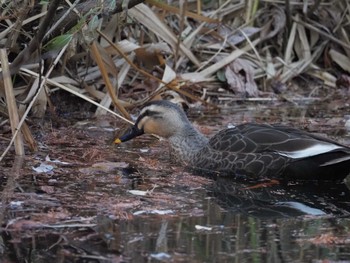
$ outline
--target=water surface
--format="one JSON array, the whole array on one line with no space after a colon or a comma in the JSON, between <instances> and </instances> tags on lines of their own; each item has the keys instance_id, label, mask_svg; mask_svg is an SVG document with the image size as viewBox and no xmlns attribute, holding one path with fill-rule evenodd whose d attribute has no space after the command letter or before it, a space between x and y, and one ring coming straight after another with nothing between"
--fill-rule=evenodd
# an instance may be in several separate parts
<instances>
[{"instance_id":1,"label":"water surface","mask_svg":"<svg viewBox=\"0 0 350 263\"><path fill-rule=\"evenodd\" d=\"M297 182L241 180L200 176L173 162L169 156L167 143L148 136L117 146L110 144L114 133L109 129L121 124L112 120L92 120L87 123L50 130L43 136L39 153L28 156L16 166L10 156L2 165L1 179L2 185L2 239L0 243L1 252L5 261L14 262L114 262L350 262L350 192L346 183ZM329 136L349 145L348 133L345 127L345 112L325 113L321 110L311 112L309 106L292 108L290 104L273 105L267 104L244 104L221 111L190 109L190 117L198 128L206 134L210 135L227 126L249 121L258 122L283 123ZM41 164L51 165L53 170L37 174L32 168Z\"/></svg>"}]
</instances>

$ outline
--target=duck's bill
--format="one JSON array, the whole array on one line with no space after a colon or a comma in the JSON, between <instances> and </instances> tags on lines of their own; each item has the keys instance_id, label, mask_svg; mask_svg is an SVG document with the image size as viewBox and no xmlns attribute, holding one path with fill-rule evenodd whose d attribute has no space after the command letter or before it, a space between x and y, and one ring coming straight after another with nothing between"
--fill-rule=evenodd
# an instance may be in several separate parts
<instances>
[{"instance_id":1,"label":"duck's bill","mask_svg":"<svg viewBox=\"0 0 350 263\"><path fill-rule=\"evenodd\" d=\"M134 138L143 134L145 132L141 129L139 129L135 126L133 126L127 133L121 136L121 137L114 140L114 143L117 144L128 141Z\"/></svg>"}]
</instances>

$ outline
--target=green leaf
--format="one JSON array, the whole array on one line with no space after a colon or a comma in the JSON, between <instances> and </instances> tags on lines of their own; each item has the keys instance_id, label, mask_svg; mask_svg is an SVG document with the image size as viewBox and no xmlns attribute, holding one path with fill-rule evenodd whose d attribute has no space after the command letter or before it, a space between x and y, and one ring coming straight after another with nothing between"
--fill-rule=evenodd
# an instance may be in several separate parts
<instances>
[{"instance_id":1,"label":"green leaf","mask_svg":"<svg viewBox=\"0 0 350 263\"><path fill-rule=\"evenodd\" d=\"M49 41L44 47L45 51L48 51L59 50L62 48L72 40L73 34L65 34L58 36Z\"/></svg>"},{"instance_id":2,"label":"green leaf","mask_svg":"<svg viewBox=\"0 0 350 263\"><path fill-rule=\"evenodd\" d=\"M227 79L225 75L225 70L218 70L216 73L216 75L219 81L224 82L224 83L227 82Z\"/></svg>"}]
</instances>

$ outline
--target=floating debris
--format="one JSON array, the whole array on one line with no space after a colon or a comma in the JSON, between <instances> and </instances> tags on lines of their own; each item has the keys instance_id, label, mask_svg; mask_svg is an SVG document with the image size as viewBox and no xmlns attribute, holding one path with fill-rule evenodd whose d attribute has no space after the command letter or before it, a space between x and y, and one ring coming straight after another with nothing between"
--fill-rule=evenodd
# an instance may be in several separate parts
<instances>
[{"instance_id":1,"label":"floating debris","mask_svg":"<svg viewBox=\"0 0 350 263\"><path fill-rule=\"evenodd\" d=\"M214 228L210 227L198 225L195 225L195 229L198 230L210 231Z\"/></svg>"},{"instance_id":2,"label":"floating debris","mask_svg":"<svg viewBox=\"0 0 350 263\"><path fill-rule=\"evenodd\" d=\"M143 210L132 213L135 215L148 214L154 214L163 215L170 214L174 214L174 211L172 210L159 210L155 209L157 210Z\"/></svg>"},{"instance_id":3,"label":"floating debris","mask_svg":"<svg viewBox=\"0 0 350 263\"><path fill-rule=\"evenodd\" d=\"M162 252L158 253L150 254L151 257L155 259L163 261L164 260L170 259L172 257L167 253Z\"/></svg>"},{"instance_id":4,"label":"floating debris","mask_svg":"<svg viewBox=\"0 0 350 263\"><path fill-rule=\"evenodd\" d=\"M36 167L32 167L32 169L38 173L47 173L53 170L55 168L51 165L45 164L46 163L41 163L40 166Z\"/></svg>"}]
</instances>

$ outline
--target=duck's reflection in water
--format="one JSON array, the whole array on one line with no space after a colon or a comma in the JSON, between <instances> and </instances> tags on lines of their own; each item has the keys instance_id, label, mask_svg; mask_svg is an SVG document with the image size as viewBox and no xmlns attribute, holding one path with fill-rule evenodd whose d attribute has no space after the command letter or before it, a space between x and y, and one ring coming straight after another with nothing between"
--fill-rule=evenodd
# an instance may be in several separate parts
<instances>
[{"instance_id":1,"label":"duck's reflection in water","mask_svg":"<svg viewBox=\"0 0 350 263\"><path fill-rule=\"evenodd\" d=\"M306 215L311 215L315 216L320 215L350 216L350 191L348 187L344 182L311 181L289 181L287 182L274 180L262 182L243 180L234 180L224 177L216 177L213 184L209 188L209 195L216 198L220 206L228 210L253 216L264 218L287 217L292 217Z\"/></svg>"}]
</instances>

